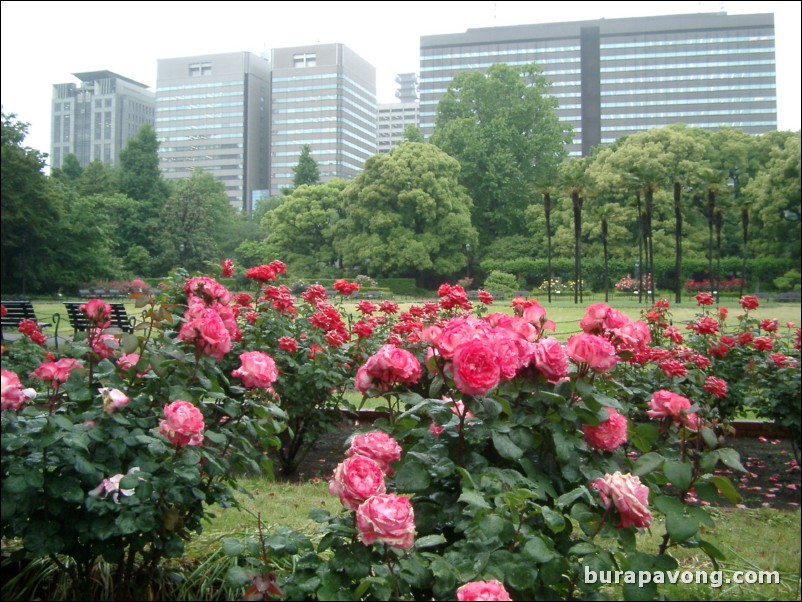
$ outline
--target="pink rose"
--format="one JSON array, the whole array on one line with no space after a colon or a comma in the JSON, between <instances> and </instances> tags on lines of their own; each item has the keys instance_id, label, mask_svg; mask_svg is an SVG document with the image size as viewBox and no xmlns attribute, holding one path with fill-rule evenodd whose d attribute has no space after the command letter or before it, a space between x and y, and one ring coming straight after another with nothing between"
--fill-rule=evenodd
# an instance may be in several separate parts
<instances>
[{"instance_id":1,"label":"pink rose","mask_svg":"<svg viewBox=\"0 0 802 602\"><path fill-rule=\"evenodd\" d=\"M92 299L85 304L79 305L79 310L86 315L88 321L99 328L106 328L110 325L111 309L111 305L98 299Z\"/></svg>"},{"instance_id":2,"label":"pink rose","mask_svg":"<svg viewBox=\"0 0 802 602\"><path fill-rule=\"evenodd\" d=\"M545 337L534 344L534 351L531 361L535 368L545 376L549 382L555 383L568 375L568 360L563 347L559 341L552 337Z\"/></svg>"},{"instance_id":3,"label":"pink rose","mask_svg":"<svg viewBox=\"0 0 802 602\"><path fill-rule=\"evenodd\" d=\"M199 303L195 303L189 307L184 316L184 321L178 335L179 339L186 342L192 342L207 355L219 360L231 349L231 334L218 312Z\"/></svg>"},{"instance_id":4,"label":"pink rose","mask_svg":"<svg viewBox=\"0 0 802 602\"><path fill-rule=\"evenodd\" d=\"M166 436L171 443L179 445L200 446L203 442L204 417L200 410L191 403L183 400L177 400L164 407L165 419L160 421L159 430L161 434Z\"/></svg>"},{"instance_id":5,"label":"pink rose","mask_svg":"<svg viewBox=\"0 0 802 602\"><path fill-rule=\"evenodd\" d=\"M580 321L579 325L582 330L587 333L602 334L604 330L604 322L607 315L611 308L605 303L590 304L586 309L585 315Z\"/></svg>"},{"instance_id":6,"label":"pink rose","mask_svg":"<svg viewBox=\"0 0 802 602\"><path fill-rule=\"evenodd\" d=\"M487 581L481 581L471 582L464 585L457 589L456 596L458 601L511 601L509 594L502 583L496 580L489 580Z\"/></svg>"},{"instance_id":7,"label":"pink rose","mask_svg":"<svg viewBox=\"0 0 802 602\"><path fill-rule=\"evenodd\" d=\"M32 376L36 376L43 381L54 383L58 385L67 381L72 370L83 367L79 361L72 358L62 358L55 362L44 362L31 373Z\"/></svg>"},{"instance_id":8,"label":"pink rose","mask_svg":"<svg viewBox=\"0 0 802 602\"><path fill-rule=\"evenodd\" d=\"M336 467L332 479L329 483L329 492L338 496L345 507L351 510L356 510L360 504L372 496L385 493L386 489L384 474L379 464L374 460L365 456L355 455L346 459Z\"/></svg>"},{"instance_id":9,"label":"pink rose","mask_svg":"<svg viewBox=\"0 0 802 602\"><path fill-rule=\"evenodd\" d=\"M711 376L706 378L703 388L718 398L723 398L727 396L727 391L728 385L726 380L713 376Z\"/></svg>"},{"instance_id":10,"label":"pink rose","mask_svg":"<svg viewBox=\"0 0 802 602\"><path fill-rule=\"evenodd\" d=\"M602 337L592 334L582 333L570 337L567 342L566 349L567 355L575 362L579 364L586 364L593 370L600 372L604 372L608 371L617 363L618 359L615 349L611 343Z\"/></svg>"},{"instance_id":11,"label":"pink rose","mask_svg":"<svg viewBox=\"0 0 802 602\"><path fill-rule=\"evenodd\" d=\"M103 399L103 409L107 414L111 414L118 408L126 406L130 402L130 398L126 396L123 392L118 389L111 389L104 387L98 389Z\"/></svg>"},{"instance_id":12,"label":"pink rose","mask_svg":"<svg viewBox=\"0 0 802 602\"><path fill-rule=\"evenodd\" d=\"M498 385L501 377L501 370L496 351L490 340L471 340L457 347L454 353L452 366L454 382L457 388L464 393L472 395L483 395Z\"/></svg>"},{"instance_id":13,"label":"pink rose","mask_svg":"<svg viewBox=\"0 0 802 602\"><path fill-rule=\"evenodd\" d=\"M372 459L377 462L384 473L388 475L393 475L393 470L390 463L400 459L402 450L397 441L383 431L374 431L366 433L357 434L353 437L349 448L346 453L347 456L361 455Z\"/></svg>"},{"instance_id":14,"label":"pink rose","mask_svg":"<svg viewBox=\"0 0 802 602\"><path fill-rule=\"evenodd\" d=\"M641 528L649 527L653 519L647 507L648 503L649 488L641 483L638 477L616 471L613 475L608 474L592 483L591 487L598 490L602 503L606 508L610 508L612 502L621 519L617 527L626 528L632 525Z\"/></svg>"},{"instance_id":15,"label":"pink rose","mask_svg":"<svg viewBox=\"0 0 802 602\"><path fill-rule=\"evenodd\" d=\"M608 418L601 422L596 426L586 425L582 427L585 440L591 448L606 451L613 451L627 441L627 419L614 408L607 406Z\"/></svg>"},{"instance_id":16,"label":"pink rose","mask_svg":"<svg viewBox=\"0 0 802 602\"><path fill-rule=\"evenodd\" d=\"M655 419L672 418L674 422L677 426L683 425L692 430L698 430L699 418L695 413L688 412L691 406L691 401L684 397L667 390L659 390L654 393L652 398L648 403L649 410L646 413L650 418Z\"/></svg>"},{"instance_id":17,"label":"pink rose","mask_svg":"<svg viewBox=\"0 0 802 602\"><path fill-rule=\"evenodd\" d=\"M383 346L360 367L357 373L355 384L356 388L365 394L370 388L386 392L394 384L416 384L421 376L421 368L420 363L415 356L408 351L389 344Z\"/></svg>"},{"instance_id":18,"label":"pink rose","mask_svg":"<svg viewBox=\"0 0 802 602\"><path fill-rule=\"evenodd\" d=\"M35 399L37 392L33 389L24 389L22 384L18 376L15 372L3 369L1 371L2 410L12 409L17 410L21 409L22 404L29 400Z\"/></svg>"},{"instance_id":19,"label":"pink rose","mask_svg":"<svg viewBox=\"0 0 802 602\"><path fill-rule=\"evenodd\" d=\"M393 547L404 549L412 547L414 543L415 534L414 513L408 497L391 494L379 494L369 498L357 508L356 517L360 540L366 545L370 545L377 541Z\"/></svg>"},{"instance_id":20,"label":"pink rose","mask_svg":"<svg viewBox=\"0 0 802 602\"><path fill-rule=\"evenodd\" d=\"M252 351L240 354L241 367L232 372L232 376L241 378L245 387L248 388L258 387L263 388L269 388L278 377L278 372L275 362L272 357L265 353L257 351Z\"/></svg>"}]
</instances>

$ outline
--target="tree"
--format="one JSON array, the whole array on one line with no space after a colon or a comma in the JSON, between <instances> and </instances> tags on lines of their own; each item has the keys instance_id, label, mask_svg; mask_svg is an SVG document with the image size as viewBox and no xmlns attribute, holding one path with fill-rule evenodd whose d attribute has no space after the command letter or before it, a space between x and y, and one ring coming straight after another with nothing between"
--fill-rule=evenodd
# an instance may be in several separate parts
<instances>
[{"instance_id":1,"label":"tree","mask_svg":"<svg viewBox=\"0 0 802 602\"><path fill-rule=\"evenodd\" d=\"M76 155L72 153L70 153L65 156L61 167L51 169L51 176L55 178L61 178L72 186L76 186L83 173L83 170Z\"/></svg>"},{"instance_id":2,"label":"tree","mask_svg":"<svg viewBox=\"0 0 802 602\"><path fill-rule=\"evenodd\" d=\"M526 233L521 215L529 204L537 182L554 181L557 167L566 155L565 145L570 142L570 132L560 123L554 110L557 106L557 100L548 94L550 84L536 65L530 64L517 68L504 64L493 64L485 74L476 71L458 73L438 105L435 128L430 141L459 161L461 168L459 179L474 201L473 222L479 230L480 242L482 246L499 237Z\"/></svg>"},{"instance_id":3,"label":"tree","mask_svg":"<svg viewBox=\"0 0 802 602\"><path fill-rule=\"evenodd\" d=\"M103 162L96 159L87 165L80 177L77 184L78 191L82 196L99 195L111 195L119 192L119 188L115 179L113 171Z\"/></svg>"},{"instance_id":4,"label":"tree","mask_svg":"<svg viewBox=\"0 0 802 602\"><path fill-rule=\"evenodd\" d=\"M564 163L560 168L559 177L560 185L571 197L573 212L574 236L574 299L575 303L580 303L582 299L581 243L582 231L582 211L584 199L593 184L586 170L590 158L579 159L575 158Z\"/></svg>"},{"instance_id":5,"label":"tree","mask_svg":"<svg viewBox=\"0 0 802 602\"><path fill-rule=\"evenodd\" d=\"M159 216L169 194L169 186L163 178L159 169L158 144L154 129L148 124L141 126L136 136L129 139L125 148L120 153L120 161L116 170L119 192L138 202L132 208L132 213L125 218L120 235L127 244L143 246L152 256L158 255L161 247Z\"/></svg>"},{"instance_id":6,"label":"tree","mask_svg":"<svg viewBox=\"0 0 802 602\"><path fill-rule=\"evenodd\" d=\"M221 247L230 232L230 227L236 219L236 212L231 206L222 183L218 181L209 173L197 170L190 178L178 181L172 193L162 209L160 217L160 236L163 241L159 264L163 272L177 266L183 267L189 270L201 270L206 262L219 262Z\"/></svg>"},{"instance_id":7,"label":"tree","mask_svg":"<svg viewBox=\"0 0 802 602\"><path fill-rule=\"evenodd\" d=\"M405 125L403 132L403 137L405 141L410 142L425 142L423 134L420 129L416 126L412 124Z\"/></svg>"},{"instance_id":8,"label":"tree","mask_svg":"<svg viewBox=\"0 0 802 602\"><path fill-rule=\"evenodd\" d=\"M317 162L312 158L310 145L304 144L301 151L298 163L293 169L294 176L293 179L293 185L295 189L306 184L312 185L320 183L320 176Z\"/></svg>"},{"instance_id":9,"label":"tree","mask_svg":"<svg viewBox=\"0 0 802 602\"><path fill-rule=\"evenodd\" d=\"M273 210L267 212L262 219L262 228L268 232L265 243L269 255L282 258L292 272L311 276L323 274L337 264L338 256L335 246L339 226L344 216L342 206L342 192L348 184L345 180L335 179L324 185L315 186L305 185L298 187L288 196L284 197L281 204Z\"/></svg>"},{"instance_id":10,"label":"tree","mask_svg":"<svg viewBox=\"0 0 802 602\"><path fill-rule=\"evenodd\" d=\"M366 162L365 169L343 192L345 218L334 246L339 249L345 265L371 275L417 277L419 285L432 285L466 267L465 244L475 247L478 236L470 218L471 200L464 188L458 183L459 163L432 144L409 142L396 147L388 154L375 155Z\"/></svg>"},{"instance_id":11,"label":"tree","mask_svg":"<svg viewBox=\"0 0 802 602\"><path fill-rule=\"evenodd\" d=\"M18 121L15 114L2 113L2 171L0 199L0 213L2 224L2 254L1 261L3 294L39 292L47 289L49 276L58 268L51 253L54 228L63 214L63 207L59 196L50 194L49 182L43 172L45 164L45 155L23 144L29 125Z\"/></svg>"}]
</instances>

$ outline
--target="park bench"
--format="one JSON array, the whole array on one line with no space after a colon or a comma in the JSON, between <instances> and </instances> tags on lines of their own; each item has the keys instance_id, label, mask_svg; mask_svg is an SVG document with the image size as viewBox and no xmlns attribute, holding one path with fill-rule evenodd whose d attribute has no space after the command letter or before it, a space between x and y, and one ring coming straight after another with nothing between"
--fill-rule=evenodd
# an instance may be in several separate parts
<instances>
[{"instance_id":1,"label":"park bench","mask_svg":"<svg viewBox=\"0 0 802 602\"><path fill-rule=\"evenodd\" d=\"M116 328L128 333L132 333L137 320L133 317L129 317L123 303L107 303L111 307L110 328ZM71 326L75 333L88 330L90 326L85 314L80 310L80 306L86 303L79 301L68 301L63 303L67 311L67 315Z\"/></svg>"},{"instance_id":2,"label":"park bench","mask_svg":"<svg viewBox=\"0 0 802 602\"><path fill-rule=\"evenodd\" d=\"M802 294L799 292L782 292L777 294L774 299L775 302L799 302L802 298Z\"/></svg>"},{"instance_id":3,"label":"park bench","mask_svg":"<svg viewBox=\"0 0 802 602\"><path fill-rule=\"evenodd\" d=\"M9 328L13 328L17 329L23 320L33 320L41 330L51 324L44 322L40 322L37 318L32 304L30 300L4 300L0 301L6 310L6 315L2 315L2 330L0 330L0 339L4 340L4 336L1 331Z\"/></svg>"}]
</instances>

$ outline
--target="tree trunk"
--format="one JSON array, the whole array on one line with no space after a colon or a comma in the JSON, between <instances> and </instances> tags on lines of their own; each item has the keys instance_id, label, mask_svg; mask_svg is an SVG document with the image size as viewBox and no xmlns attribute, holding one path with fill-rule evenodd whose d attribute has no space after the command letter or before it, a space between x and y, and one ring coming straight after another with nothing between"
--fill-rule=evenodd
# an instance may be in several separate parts
<instances>
[{"instance_id":1,"label":"tree trunk","mask_svg":"<svg viewBox=\"0 0 802 602\"><path fill-rule=\"evenodd\" d=\"M552 256L551 230L550 223L550 214L551 208L550 193L546 192L544 195L544 207L547 238L547 275L548 285L547 283L548 298L549 304L552 300L552 270L551 266Z\"/></svg>"},{"instance_id":2,"label":"tree trunk","mask_svg":"<svg viewBox=\"0 0 802 602\"><path fill-rule=\"evenodd\" d=\"M678 305L681 301L682 279L681 273L682 265L682 224L681 201L681 189L679 181L674 181L674 210L676 226L675 231L675 276L676 280L675 287L675 301Z\"/></svg>"},{"instance_id":3,"label":"tree trunk","mask_svg":"<svg viewBox=\"0 0 802 602\"><path fill-rule=\"evenodd\" d=\"M741 283L739 296L743 297L745 290L747 265L748 247L748 237L749 215L748 207L743 207L741 210L742 234L742 260Z\"/></svg>"},{"instance_id":4,"label":"tree trunk","mask_svg":"<svg viewBox=\"0 0 802 602\"><path fill-rule=\"evenodd\" d=\"M580 303L581 297L581 222L582 198L578 192L572 192L572 197L574 213L575 254L574 289L574 299L576 304Z\"/></svg>"}]
</instances>

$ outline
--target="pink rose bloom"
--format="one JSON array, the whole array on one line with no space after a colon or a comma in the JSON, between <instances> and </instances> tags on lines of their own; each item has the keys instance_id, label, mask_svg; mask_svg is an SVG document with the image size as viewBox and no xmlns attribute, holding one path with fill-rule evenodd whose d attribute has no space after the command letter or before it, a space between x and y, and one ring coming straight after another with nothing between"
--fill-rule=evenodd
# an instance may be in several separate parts
<instances>
[{"instance_id":1,"label":"pink rose bloom","mask_svg":"<svg viewBox=\"0 0 802 602\"><path fill-rule=\"evenodd\" d=\"M1 408L3 411L8 409L19 410L24 403L35 398L37 394L35 390L30 388L24 388L18 376L15 372L4 369L1 369L1 387L2 395Z\"/></svg>"},{"instance_id":2,"label":"pink rose bloom","mask_svg":"<svg viewBox=\"0 0 802 602\"><path fill-rule=\"evenodd\" d=\"M529 300L522 314L523 319L535 326L539 331L549 329L547 330L556 331L556 325L553 321L546 319L546 311L536 300Z\"/></svg>"},{"instance_id":3,"label":"pink rose bloom","mask_svg":"<svg viewBox=\"0 0 802 602\"><path fill-rule=\"evenodd\" d=\"M414 543L415 534L414 513L408 497L391 494L379 494L369 498L357 508L356 517L360 540L366 545L370 545L378 541L395 548L406 549L412 547Z\"/></svg>"},{"instance_id":4,"label":"pink rose bloom","mask_svg":"<svg viewBox=\"0 0 802 602\"><path fill-rule=\"evenodd\" d=\"M414 355L393 345L388 344L383 346L360 367L357 373L355 384L356 388L364 393L371 389L386 391L393 385L397 383L404 384L416 384L421 376L421 368L420 363Z\"/></svg>"},{"instance_id":5,"label":"pink rose bloom","mask_svg":"<svg viewBox=\"0 0 802 602\"><path fill-rule=\"evenodd\" d=\"M269 388L278 377L278 372L275 362L272 357L265 353L257 351L252 351L240 354L241 367L232 372L232 376L241 378L245 387L248 388L258 387L263 388Z\"/></svg>"},{"instance_id":6,"label":"pink rose bloom","mask_svg":"<svg viewBox=\"0 0 802 602\"><path fill-rule=\"evenodd\" d=\"M196 277L188 278L185 283L184 290L188 296L188 304L201 303L210 306L213 302L217 302L226 305L231 301L231 293L222 285L212 278L207 276Z\"/></svg>"},{"instance_id":7,"label":"pink rose bloom","mask_svg":"<svg viewBox=\"0 0 802 602\"><path fill-rule=\"evenodd\" d=\"M127 372L136 367L142 357L136 353L131 353L129 354L121 354L117 360L117 366L123 371ZM142 372L139 372L135 375L140 378L150 371L151 367L149 364Z\"/></svg>"},{"instance_id":8,"label":"pink rose bloom","mask_svg":"<svg viewBox=\"0 0 802 602\"><path fill-rule=\"evenodd\" d=\"M648 509L648 501L649 489L641 483L638 477L616 471L613 475L607 474L602 478L598 479L590 486L598 490L603 505L608 509L613 504L621 517L618 527L625 528L633 525L639 528L648 527L652 521L652 517Z\"/></svg>"},{"instance_id":9,"label":"pink rose bloom","mask_svg":"<svg viewBox=\"0 0 802 602\"><path fill-rule=\"evenodd\" d=\"M714 302L714 298L712 294L708 292L701 292L695 296L696 302L697 300L697 305L701 306L712 305Z\"/></svg>"},{"instance_id":10,"label":"pink rose bloom","mask_svg":"<svg viewBox=\"0 0 802 602\"><path fill-rule=\"evenodd\" d=\"M578 364L586 364L592 369L598 372L604 372L608 371L617 363L618 359L615 349L611 343L605 339L599 336L586 333L573 335L567 340L566 350L568 357Z\"/></svg>"},{"instance_id":11,"label":"pink rose bloom","mask_svg":"<svg viewBox=\"0 0 802 602\"><path fill-rule=\"evenodd\" d=\"M222 272L222 276L225 278L234 276L234 265L232 259L225 259L221 262Z\"/></svg>"},{"instance_id":12,"label":"pink rose bloom","mask_svg":"<svg viewBox=\"0 0 802 602\"><path fill-rule=\"evenodd\" d=\"M106 328L110 325L111 309L111 305L98 299L92 299L85 304L79 305L79 310L86 315L88 321L100 328Z\"/></svg>"},{"instance_id":13,"label":"pink rose bloom","mask_svg":"<svg viewBox=\"0 0 802 602\"><path fill-rule=\"evenodd\" d=\"M472 340L459 346L455 351L452 364L454 382L457 388L464 393L472 395L483 395L499 384L501 377L501 369L496 351L491 342L487 340Z\"/></svg>"},{"instance_id":14,"label":"pink rose bloom","mask_svg":"<svg viewBox=\"0 0 802 602\"><path fill-rule=\"evenodd\" d=\"M366 500L372 496L385 493L386 489L384 474L379 464L374 460L368 457L359 455L353 455L345 460L336 467L328 488L330 493L338 496L345 507L351 510L355 510Z\"/></svg>"},{"instance_id":15,"label":"pink rose bloom","mask_svg":"<svg viewBox=\"0 0 802 602\"><path fill-rule=\"evenodd\" d=\"M496 580L470 582L457 589L456 594L457 600L462 602L473 601L511 601L509 594L502 583Z\"/></svg>"},{"instance_id":16,"label":"pink rose bloom","mask_svg":"<svg viewBox=\"0 0 802 602\"><path fill-rule=\"evenodd\" d=\"M674 422L677 426L683 425L692 430L698 430L699 418L696 414L688 411L691 406L690 400L684 397L667 390L659 390L654 393L652 398L648 403L649 410L645 413L652 419L657 419L672 418Z\"/></svg>"},{"instance_id":17,"label":"pink rose bloom","mask_svg":"<svg viewBox=\"0 0 802 602\"><path fill-rule=\"evenodd\" d=\"M177 400L164 407L165 419L160 421L159 430L161 434L166 436L171 443L179 445L200 446L203 442L204 417L200 410L191 403L183 400Z\"/></svg>"},{"instance_id":18,"label":"pink rose bloom","mask_svg":"<svg viewBox=\"0 0 802 602\"><path fill-rule=\"evenodd\" d=\"M545 376L549 382L555 383L564 378L568 375L568 358L563 347L559 341L552 337L545 337L534 344L533 353L531 362L539 372Z\"/></svg>"},{"instance_id":19,"label":"pink rose bloom","mask_svg":"<svg viewBox=\"0 0 802 602\"><path fill-rule=\"evenodd\" d=\"M55 362L44 362L31 373L31 376L35 376L43 381L54 383L57 385L67 381L72 370L83 367L79 361L72 358L63 358Z\"/></svg>"},{"instance_id":20,"label":"pink rose bloom","mask_svg":"<svg viewBox=\"0 0 802 602\"><path fill-rule=\"evenodd\" d=\"M611 309L608 304L602 303L588 305L584 315L579 324L581 329L586 333L597 334L602 334L605 328L604 323L608 313Z\"/></svg>"},{"instance_id":21,"label":"pink rose bloom","mask_svg":"<svg viewBox=\"0 0 802 602\"><path fill-rule=\"evenodd\" d=\"M231 349L231 335L222 318L214 309L207 307L200 303L194 303L185 311L184 321L178 335L179 340L193 343L207 355L220 359Z\"/></svg>"},{"instance_id":22,"label":"pink rose bloom","mask_svg":"<svg viewBox=\"0 0 802 602\"><path fill-rule=\"evenodd\" d=\"M126 406L131 400L123 392L118 389L112 389L103 387L98 389L103 399L103 410L110 415L118 408Z\"/></svg>"},{"instance_id":23,"label":"pink rose bloom","mask_svg":"<svg viewBox=\"0 0 802 602\"><path fill-rule=\"evenodd\" d=\"M465 316L450 320L442 329L439 334L436 341L437 349L442 357L446 359L451 359L459 346L469 341L479 338L489 331L491 327L490 324L472 316ZM428 340L428 336L424 336L424 340Z\"/></svg>"},{"instance_id":24,"label":"pink rose bloom","mask_svg":"<svg viewBox=\"0 0 802 602\"><path fill-rule=\"evenodd\" d=\"M390 463L400 459L402 450L401 447L395 439L383 431L373 431L366 433L358 434L353 437L349 448L346 453L347 456L361 455L372 459L377 462L384 473L388 475L393 475L393 470Z\"/></svg>"},{"instance_id":25,"label":"pink rose bloom","mask_svg":"<svg viewBox=\"0 0 802 602\"><path fill-rule=\"evenodd\" d=\"M614 408L606 407L609 418L601 422L597 426L585 425L582 428L585 440L591 448L606 451L613 451L627 441L627 419Z\"/></svg>"},{"instance_id":26,"label":"pink rose bloom","mask_svg":"<svg viewBox=\"0 0 802 602\"><path fill-rule=\"evenodd\" d=\"M130 496L135 493L135 489L120 489L120 483L125 476L140 473L140 467L132 467L125 475L121 474L114 475L113 477L104 480L94 489L88 492L88 496L97 497L111 493L114 503L119 503L118 499L120 494L124 496ZM140 481L145 480L139 477Z\"/></svg>"}]
</instances>

